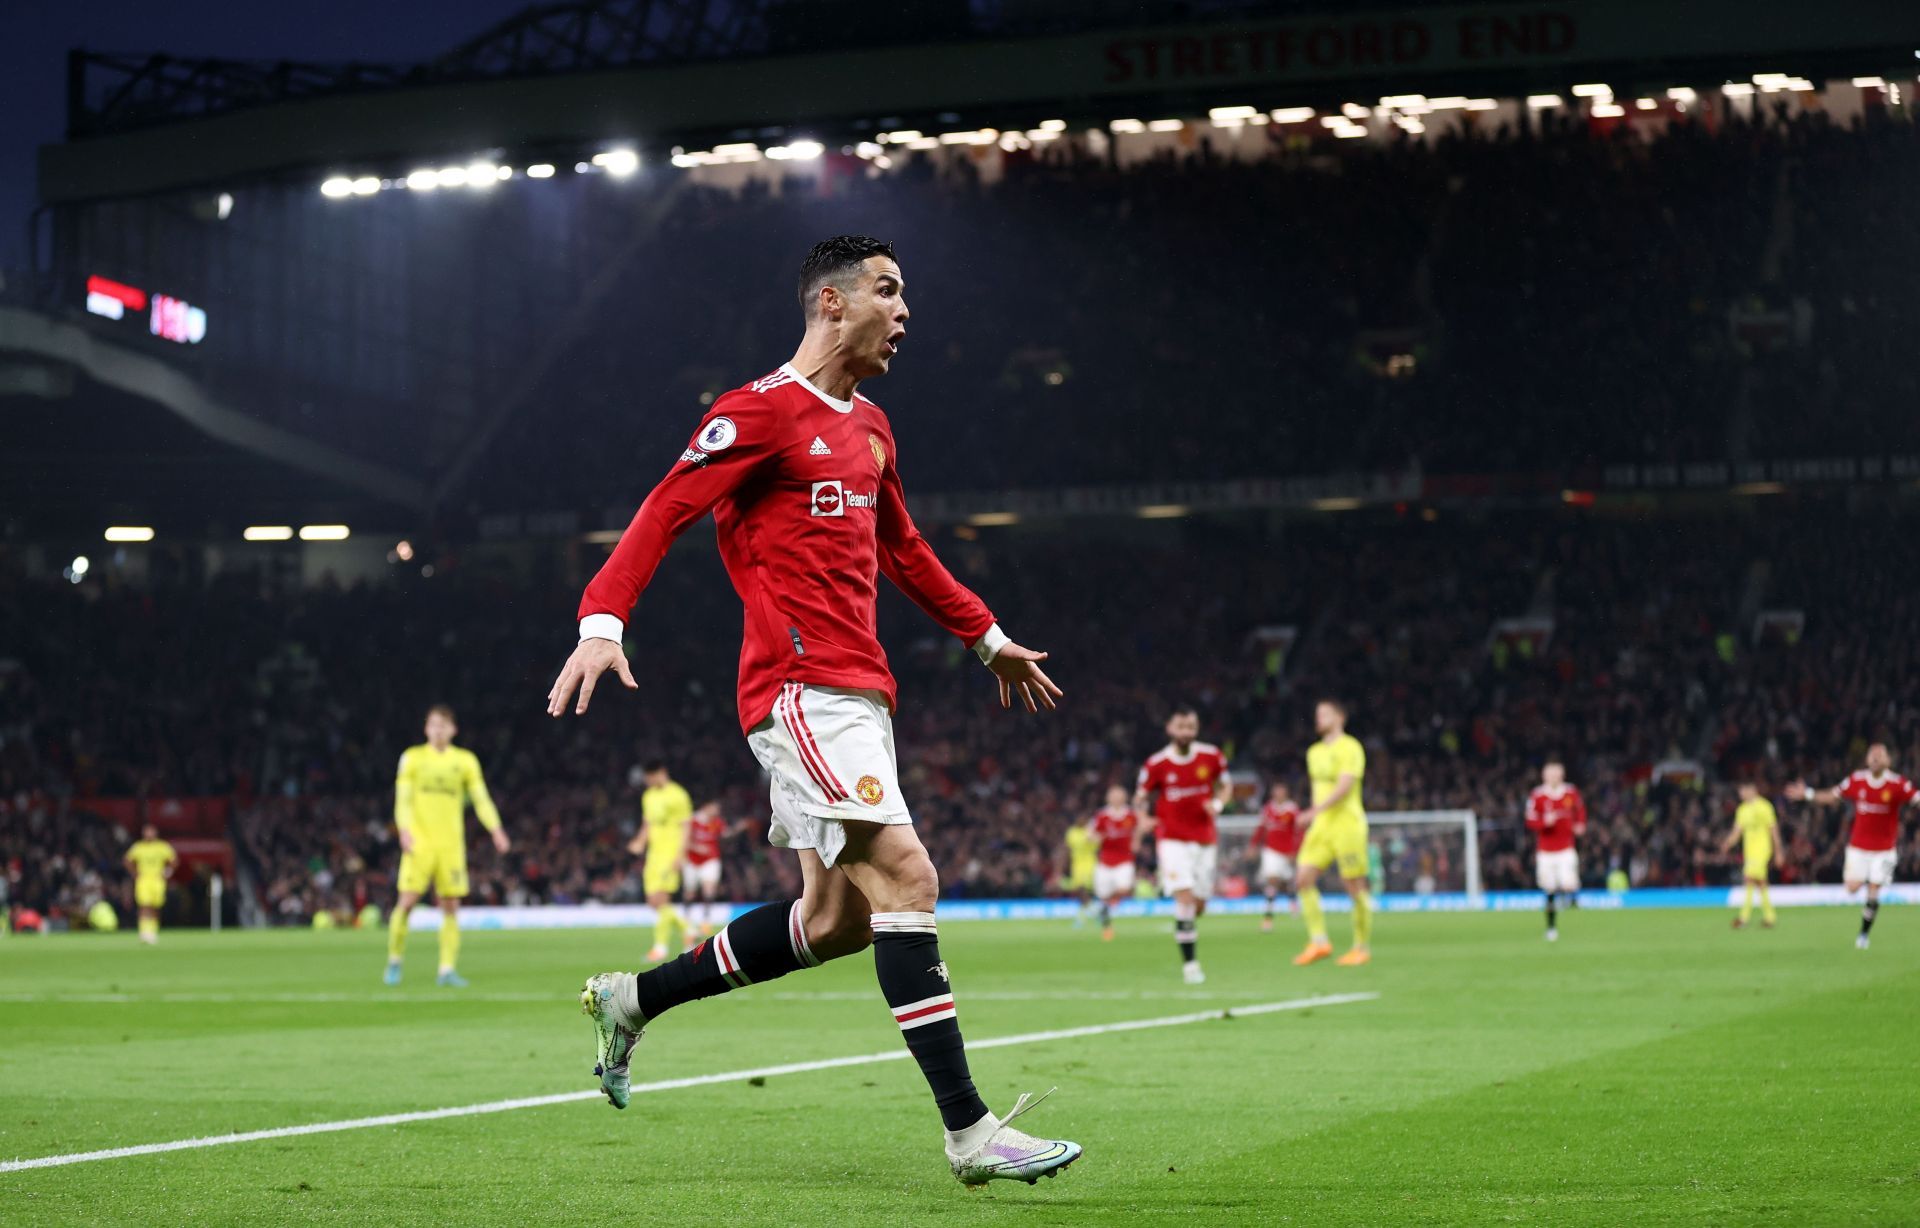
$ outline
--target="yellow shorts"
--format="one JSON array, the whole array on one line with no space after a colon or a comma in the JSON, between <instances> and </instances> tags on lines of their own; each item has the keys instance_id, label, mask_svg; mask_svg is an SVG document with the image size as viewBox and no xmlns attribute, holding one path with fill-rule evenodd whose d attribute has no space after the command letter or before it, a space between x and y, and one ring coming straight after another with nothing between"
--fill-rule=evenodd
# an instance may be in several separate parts
<instances>
[{"instance_id":1,"label":"yellow shorts","mask_svg":"<svg viewBox=\"0 0 1920 1228\"><path fill-rule=\"evenodd\" d=\"M1094 883L1094 865L1090 863L1084 866L1075 865L1071 868L1066 884L1067 889L1071 891L1091 891Z\"/></svg>"},{"instance_id":2,"label":"yellow shorts","mask_svg":"<svg viewBox=\"0 0 1920 1228\"><path fill-rule=\"evenodd\" d=\"M1317 818L1311 826L1299 850L1297 861L1300 866L1310 866L1323 871L1337 863L1339 875L1344 879L1361 879L1367 877L1369 866L1367 825L1364 820L1336 820L1330 823L1324 818Z\"/></svg>"},{"instance_id":3,"label":"yellow shorts","mask_svg":"<svg viewBox=\"0 0 1920 1228\"><path fill-rule=\"evenodd\" d=\"M1771 864L1772 854L1768 853L1746 859L1742 876L1746 879L1765 882L1768 878Z\"/></svg>"},{"instance_id":4,"label":"yellow shorts","mask_svg":"<svg viewBox=\"0 0 1920 1228\"><path fill-rule=\"evenodd\" d=\"M656 863L650 860L643 867L643 886L646 895L665 894L671 895L679 892L681 885L681 864L677 857L669 862Z\"/></svg>"},{"instance_id":5,"label":"yellow shorts","mask_svg":"<svg viewBox=\"0 0 1920 1228\"><path fill-rule=\"evenodd\" d=\"M164 905L166 886L165 880L136 880L134 891L136 906L143 909L161 909Z\"/></svg>"},{"instance_id":6,"label":"yellow shorts","mask_svg":"<svg viewBox=\"0 0 1920 1228\"><path fill-rule=\"evenodd\" d=\"M402 854L398 879L398 890L403 893L424 895L430 885L437 899L465 897L469 891L468 872L464 848L441 850L416 841L414 850Z\"/></svg>"}]
</instances>

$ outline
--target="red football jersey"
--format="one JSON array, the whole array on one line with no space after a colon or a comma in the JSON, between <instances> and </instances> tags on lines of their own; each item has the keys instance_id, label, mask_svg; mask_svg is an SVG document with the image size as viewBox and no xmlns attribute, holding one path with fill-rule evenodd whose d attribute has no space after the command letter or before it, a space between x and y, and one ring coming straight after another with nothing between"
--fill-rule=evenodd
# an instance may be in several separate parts
<instances>
[{"instance_id":1,"label":"red football jersey","mask_svg":"<svg viewBox=\"0 0 1920 1228\"><path fill-rule=\"evenodd\" d=\"M1215 816L1209 804L1219 780L1228 770L1223 753L1214 745L1195 741L1184 758L1177 757L1171 745L1150 757L1139 772L1138 790L1158 794L1154 808L1158 838L1213 845L1217 840Z\"/></svg>"},{"instance_id":2,"label":"red football jersey","mask_svg":"<svg viewBox=\"0 0 1920 1228\"><path fill-rule=\"evenodd\" d=\"M879 407L862 395L845 402L829 398L787 365L718 399L677 461L645 500L579 604L583 634L620 635L604 619L624 621L674 539L710 511L714 514L722 560L746 610L737 695L742 729L748 732L768 715L783 681L879 690L893 707L897 688L875 631L877 578L882 572L945 629L972 646L995 625L987 606L940 562L907 513L890 423Z\"/></svg>"},{"instance_id":3,"label":"red football jersey","mask_svg":"<svg viewBox=\"0 0 1920 1228\"><path fill-rule=\"evenodd\" d=\"M719 816L704 817L696 814L688 825L684 856L687 863L699 865L711 862L720 856L720 842L724 832L725 820Z\"/></svg>"},{"instance_id":4,"label":"red football jersey","mask_svg":"<svg viewBox=\"0 0 1920 1228\"><path fill-rule=\"evenodd\" d=\"M1088 829L1091 835L1100 842L1098 859L1101 864L1111 866L1131 863L1134 859L1133 839L1138 823L1138 816L1130 809L1112 810L1102 809L1088 821Z\"/></svg>"},{"instance_id":5,"label":"red football jersey","mask_svg":"<svg viewBox=\"0 0 1920 1228\"><path fill-rule=\"evenodd\" d=\"M1299 808L1290 801L1283 804L1265 803L1251 837L1252 847L1262 847L1290 857L1297 853L1301 840L1297 824Z\"/></svg>"},{"instance_id":6,"label":"red football jersey","mask_svg":"<svg viewBox=\"0 0 1920 1228\"><path fill-rule=\"evenodd\" d=\"M1864 771L1856 771L1834 789L1836 794L1854 803L1854 818L1849 839L1850 846L1867 851L1884 851L1893 849L1897 842L1900 816L1903 807L1919 793L1913 783L1899 774L1890 772L1876 779Z\"/></svg>"},{"instance_id":7,"label":"red football jersey","mask_svg":"<svg viewBox=\"0 0 1920 1228\"><path fill-rule=\"evenodd\" d=\"M1576 787L1564 785L1556 792L1543 785L1532 790L1527 804L1526 825L1538 837L1538 850L1543 853L1566 851L1574 847L1575 837L1584 833L1587 817L1583 798Z\"/></svg>"}]
</instances>

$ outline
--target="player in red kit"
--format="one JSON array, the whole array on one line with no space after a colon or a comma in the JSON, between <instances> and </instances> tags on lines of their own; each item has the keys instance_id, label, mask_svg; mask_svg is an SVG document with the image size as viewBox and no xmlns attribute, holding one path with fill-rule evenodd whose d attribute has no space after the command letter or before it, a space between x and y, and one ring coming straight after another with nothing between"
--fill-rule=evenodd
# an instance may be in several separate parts
<instances>
[{"instance_id":1,"label":"player in red kit","mask_svg":"<svg viewBox=\"0 0 1920 1228\"><path fill-rule=\"evenodd\" d=\"M1898 859L1897 843L1902 810L1920 794L1913 782L1890 770L1890 756L1886 744L1876 743L1868 747L1865 770L1852 773L1845 781L1831 789L1814 789L1799 781L1787 787L1786 797L1826 806L1850 801L1854 807L1854 817L1844 857L1843 880L1849 894L1865 886L1866 896L1856 948L1868 949L1870 932L1877 916L1882 888L1892 883Z\"/></svg>"},{"instance_id":2,"label":"player in red kit","mask_svg":"<svg viewBox=\"0 0 1920 1228\"><path fill-rule=\"evenodd\" d=\"M730 826L722 816L720 802L708 801L695 810L687 830L684 856L689 918L699 939L710 937L719 915L718 901L722 869L721 843L731 832Z\"/></svg>"},{"instance_id":3,"label":"player in red kit","mask_svg":"<svg viewBox=\"0 0 1920 1228\"><path fill-rule=\"evenodd\" d=\"M1124 786L1114 785L1107 790L1104 808L1088 821L1088 831L1098 843L1093 890L1098 902L1103 941L1112 941L1114 934L1112 923L1112 907L1128 898L1134 890L1137 853L1142 831L1138 816L1128 805L1128 795Z\"/></svg>"},{"instance_id":4,"label":"player in red kit","mask_svg":"<svg viewBox=\"0 0 1920 1228\"><path fill-rule=\"evenodd\" d=\"M882 574L997 674L1001 707L1052 708L1060 692L1040 668L1047 655L1009 641L982 600L952 577L908 514L888 415L857 391L861 381L886 374L906 331L905 281L890 244L845 235L814 246L798 280L806 332L792 361L715 401L682 453L647 498L580 602L579 642L547 697L549 715L585 714L597 681L611 669L627 688L637 688L622 644L626 617L674 539L711 511L724 565L745 609L738 692L740 722L752 752L771 778L771 843L797 851L804 884L801 898L763 906L736 917L711 940L645 973L605 972L589 979L580 997L596 1028L600 1088L617 1109L630 1102L630 1055L644 1028L670 1009L872 947L879 985L941 1111L949 1167L967 1185L1053 1174L1080 1156L1077 1143L1034 1138L1009 1124L1034 1103L1024 1094L1004 1117L989 1112L972 1082L935 921L938 875L916 833L898 780L892 726L896 685L875 631L877 581ZM641 651L677 652L670 644L647 644Z\"/></svg>"},{"instance_id":5,"label":"player in red kit","mask_svg":"<svg viewBox=\"0 0 1920 1228\"><path fill-rule=\"evenodd\" d=\"M1170 744L1147 759L1139 773L1134 802L1136 811L1146 812L1150 796L1157 795L1152 812L1162 892L1175 900L1175 933L1187 985L1204 984L1205 976L1197 960L1197 921L1212 893L1217 863L1217 818L1231 792L1225 757L1218 747L1196 740L1200 723L1194 708L1184 706L1174 711L1166 726Z\"/></svg>"},{"instance_id":6,"label":"player in red kit","mask_svg":"<svg viewBox=\"0 0 1920 1228\"><path fill-rule=\"evenodd\" d=\"M1541 784L1530 792L1524 824L1537 838L1536 868L1537 882L1545 897L1546 940L1557 941L1557 898L1563 894L1571 906L1576 900L1580 886L1576 839L1585 832L1587 817L1585 803L1578 789L1566 783L1564 766L1557 758L1542 765Z\"/></svg>"},{"instance_id":7,"label":"player in red kit","mask_svg":"<svg viewBox=\"0 0 1920 1228\"><path fill-rule=\"evenodd\" d=\"M1250 838L1249 852L1258 856L1257 878L1263 888L1265 903L1261 932L1272 932L1277 898L1285 883L1290 888L1295 872L1294 860L1297 854L1301 837L1297 823L1299 812L1286 783L1274 782Z\"/></svg>"}]
</instances>

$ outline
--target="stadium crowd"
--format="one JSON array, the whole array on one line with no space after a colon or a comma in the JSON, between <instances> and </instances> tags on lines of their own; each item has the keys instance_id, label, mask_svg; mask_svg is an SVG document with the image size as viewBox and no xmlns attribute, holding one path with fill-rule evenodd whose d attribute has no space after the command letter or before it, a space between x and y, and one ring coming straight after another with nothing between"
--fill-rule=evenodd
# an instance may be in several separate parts
<instances>
[{"instance_id":1,"label":"stadium crowd","mask_svg":"<svg viewBox=\"0 0 1920 1228\"><path fill-rule=\"evenodd\" d=\"M582 332L555 371L554 402L568 405L572 431L554 433L541 413L520 414L496 441L466 487L475 508L524 510L555 505L548 473L569 472L568 501L595 508L626 502L683 446L700 403L774 365L797 333L788 270L818 235L864 229L896 240L914 313L897 370L873 396L897 408L910 483L923 490L1042 488L1071 483L1199 480L1344 471L1591 474L1611 465L1920 451L1911 405L1917 376L1901 357L1909 292L1894 272L1920 239L1891 212L1920 190L1920 153L1912 124L1874 121L1849 127L1785 108L1756 122L1675 123L1651 139L1550 118L1424 143L1306 142L1277 128L1236 138L1270 146L1257 160L1212 152L1229 137L1204 130L1190 153L1122 166L1063 146L1014 159L995 183L923 162L882 178L837 177L834 192L688 189L670 202L643 265L667 293ZM598 463L578 464L574 439L602 439ZM1173 429L1172 405L1201 429ZM589 193L577 208L613 207Z\"/></svg>"},{"instance_id":2,"label":"stadium crowd","mask_svg":"<svg viewBox=\"0 0 1920 1228\"><path fill-rule=\"evenodd\" d=\"M1662 519L1522 512L1482 518L1354 515L1268 530L1228 520L1137 526L1110 538L1044 531L941 536L942 553L1025 641L1053 650L1068 702L1046 719L999 712L980 667L893 593L883 599L882 624L901 685L902 784L951 895L1034 895L1053 888L1062 830L1157 747L1169 705L1192 701L1242 773L1290 779L1299 793L1313 697L1344 695L1369 754L1368 809L1471 808L1480 815L1486 885L1522 888L1531 881L1531 847L1518 818L1543 758L1563 755L1594 816L1582 853L1590 884L1618 867L1634 885L1725 883L1735 864L1719 851L1734 780L1753 775L1774 789L1803 773L1830 784L1859 762L1866 738L1889 740L1898 766L1920 764L1920 663L1899 634L1916 612L1895 567L1902 521L1791 509L1776 514ZM13 900L69 911L118 884L123 835L85 816L89 796L232 795L239 860L266 913L289 921L389 900L398 853L390 822L392 769L430 702L452 701L517 843L507 856L473 850L477 901L637 900L637 868L622 848L637 818L640 764L658 753L693 793L752 823L727 842L728 894L750 899L797 888L793 861L764 846L765 794L733 720L736 601L703 542L676 551L635 614L632 643L674 646L636 656L640 693L606 692L586 720L550 721L539 702L571 637L573 580L526 585L477 562L381 585L277 588L249 574L145 588L1 578L0 852ZM1844 831L1841 814L1785 805L1791 878L1833 881ZM1458 848L1432 836L1387 841L1392 885L1460 886ZM1298 629L1284 660L1250 637L1267 625ZM1754 634L1773 608L1805 617L1787 636ZM1920 838L1908 836L1901 871L1920 871Z\"/></svg>"}]
</instances>

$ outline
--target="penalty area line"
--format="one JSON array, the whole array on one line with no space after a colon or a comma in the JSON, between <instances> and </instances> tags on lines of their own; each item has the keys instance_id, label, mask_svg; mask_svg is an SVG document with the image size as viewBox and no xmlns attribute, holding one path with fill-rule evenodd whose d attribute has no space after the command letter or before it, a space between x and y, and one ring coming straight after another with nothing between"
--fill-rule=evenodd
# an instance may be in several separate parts
<instances>
[{"instance_id":1,"label":"penalty area line","mask_svg":"<svg viewBox=\"0 0 1920 1228\"><path fill-rule=\"evenodd\" d=\"M499 1100L484 1103L273 1128L0 1162L0 1173L13 1172L269 1140L498 1113L603 1098L597 1089ZM978 1051L1101 1035L1144 1030L1369 1001L1381 997L1376 992L1325 995L1144 1019L1064 1028L968 1041L967 1050ZM636 1084L630 1089L634 1095L902 1060L911 1056L905 1048L884 1052L791 1063Z\"/></svg>"}]
</instances>

